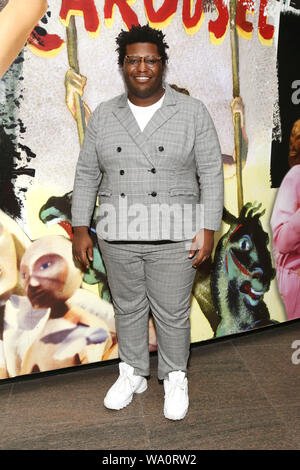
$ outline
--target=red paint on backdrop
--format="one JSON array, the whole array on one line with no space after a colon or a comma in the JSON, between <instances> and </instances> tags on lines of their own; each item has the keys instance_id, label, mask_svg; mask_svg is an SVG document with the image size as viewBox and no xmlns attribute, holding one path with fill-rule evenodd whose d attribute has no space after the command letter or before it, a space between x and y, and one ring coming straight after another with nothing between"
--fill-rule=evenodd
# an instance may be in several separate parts
<instances>
[{"instance_id":1,"label":"red paint on backdrop","mask_svg":"<svg viewBox=\"0 0 300 470\"><path fill-rule=\"evenodd\" d=\"M139 21L137 16L130 6L126 0L105 0L104 13L105 23L107 27L111 28L113 23L114 15L114 11L116 6L118 7L122 18L127 28L130 29L132 25L139 26Z\"/></svg>"},{"instance_id":2,"label":"red paint on backdrop","mask_svg":"<svg viewBox=\"0 0 300 470\"><path fill-rule=\"evenodd\" d=\"M95 6L94 0L62 0L61 10L59 15L62 22L64 26L68 26L71 15L83 16L84 20L85 29L94 37L98 35L100 28L100 22L96 7Z\"/></svg>"},{"instance_id":3,"label":"red paint on backdrop","mask_svg":"<svg viewBox=\"0 0 300 470\"><path fill-rule=\"evenodd\" d=\"M161 28L167 26L170 22L174 14L176 13L178 4L178 0L165 0L159 9L155 12L153 4L154 0L144 0L145 12L150 26L157 28Z\"/></svg>"}]
</instances>

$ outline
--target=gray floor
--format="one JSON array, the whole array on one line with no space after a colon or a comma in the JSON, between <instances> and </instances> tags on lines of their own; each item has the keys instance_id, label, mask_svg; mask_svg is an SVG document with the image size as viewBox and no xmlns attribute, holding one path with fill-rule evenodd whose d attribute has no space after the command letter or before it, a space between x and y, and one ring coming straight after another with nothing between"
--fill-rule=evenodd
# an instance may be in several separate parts
<instances>
[{"instance_id":1,"label":"gray floor","mask_svg":"<svg viewBox=\"0 0 300 470\"><path fill-rule=\"evenodd\" d=\"M200 345L192 348L189 369L189 384L190 406L188 414L183 421L175 422L166 420L163 416L163 387L156 379L156 356L151 357L152 375L148 383L148 389L143 395L136 395L130 406L118 412L108 410L103 407L104 395L117 376L117 363L103 367L83 368L49 376L36 376L21 380L0 383L1 408L0 413L0 449L85 449L130 449L162 450L181 449L300 449L300 364L292 364L292 343L300 338L300 320L290 323L282 324L278 327L261 329L246 335Z\"/></svg>"}]
</instances>

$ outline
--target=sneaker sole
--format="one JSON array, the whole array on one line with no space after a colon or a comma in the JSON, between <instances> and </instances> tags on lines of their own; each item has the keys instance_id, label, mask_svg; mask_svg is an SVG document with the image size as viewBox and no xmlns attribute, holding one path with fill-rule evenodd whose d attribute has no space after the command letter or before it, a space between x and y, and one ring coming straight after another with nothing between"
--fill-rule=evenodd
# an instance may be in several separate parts
<instances>
[{"instance_id":1,"label":"sneaker sole","mask_svg":"<svg viewBox=\"0 0 300 470\"><path fill-rule=\"evenodd\" d=\"M164 414L165 418L169 419L170 420L180 420L184 419L184 418L186 415L188 411L188 406L187 408L183 414L178 416L167 415L169 414L167 413L165 407L164 410Z\"/></svg>"},{"instance_id":2,"label":"sneaker sole","mask_svg":"<svg viewBox=\"0 0 300 470\"><path fill-rule=\"evenodd\" d=\"M146 382L142 382L141 386L135 391L133 393L127 400L118 405L112 404L108 401L104 399L104 406L109 409L118 410L120 410L124 408L130 404L133 398L133 395L136 394L140 394L147 390L147 382L145 381Z\"/></svg>"}]
</instances>

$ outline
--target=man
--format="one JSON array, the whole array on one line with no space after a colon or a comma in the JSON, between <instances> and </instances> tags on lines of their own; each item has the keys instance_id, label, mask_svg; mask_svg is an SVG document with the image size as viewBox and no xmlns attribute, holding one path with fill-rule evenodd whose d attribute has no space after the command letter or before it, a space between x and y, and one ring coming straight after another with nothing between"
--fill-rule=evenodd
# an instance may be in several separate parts
<instances>
[{"instance_id":1,"label":"man","mask_svg":"<svg viewBox=\"0 0 300 470\"><path fill-rule=\"evenodd\" d=\"M97 230L99 243L106 269L114 306L120 358L120 376L105 397L104 404L107 408L120 409L131 402L134 393L142 393L147 387L146 378L149 374L148 315L151 309L155 323L158 347L158 378L164 381L165 397L164 414L167 419L183 419L188 409L187 365L190 342L190 295L196 268L211 255L213 247L214 231L220 228L223 206L223 172L220 148L213 123L204 105L199 101L176 91L162 81L168 58L163 33L146 25L131 28L128 32L122 31L117 38L120 68L128 92L99 105L90 118L77 165L72 204L72 221L74 233L73 254L75 259L87 266L92 259L92 242L87 231L98 193L100 197ZM197 223L200 204L204 209L204 221ZM187 221L198 227L196 231L186 230Z\"/></svg>"}]
</instances>

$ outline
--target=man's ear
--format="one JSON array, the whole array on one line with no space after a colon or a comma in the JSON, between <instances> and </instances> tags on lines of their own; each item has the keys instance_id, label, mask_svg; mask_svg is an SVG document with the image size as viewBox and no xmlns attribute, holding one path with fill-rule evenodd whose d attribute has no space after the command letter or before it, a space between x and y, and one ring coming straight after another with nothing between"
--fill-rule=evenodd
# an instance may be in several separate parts
<instances>
[{"instance_id":1,"label":"man's ear","mask_svg":"<svg viewBox=\"0 0 300 470\"><path fill-rule=\"evenodd\" d=\"M123 79L124 77L124 65L119 65L118 68L120 74Z\"/></svg>"}]
</instances>

